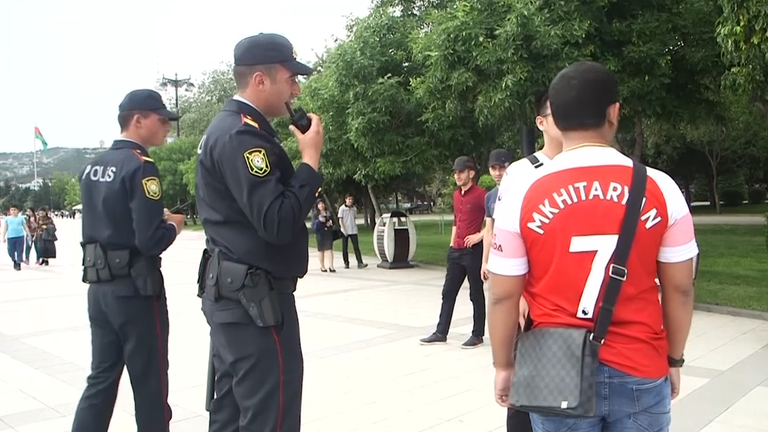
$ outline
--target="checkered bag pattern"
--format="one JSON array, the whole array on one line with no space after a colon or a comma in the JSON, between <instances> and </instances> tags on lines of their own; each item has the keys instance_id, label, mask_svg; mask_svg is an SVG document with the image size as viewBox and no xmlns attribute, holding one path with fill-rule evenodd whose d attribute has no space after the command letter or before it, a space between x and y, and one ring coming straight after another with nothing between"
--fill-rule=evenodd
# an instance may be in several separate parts
<instances>
[{"instance_id":1,"label":"checkered bag pattern","mask_svg":"<svg viewBox=\"0 0 768 432\"><path fill-rule=\"evenodd\" d=\"M510 403L518 410L533 413L575 416L594 416L596 407L595 387L599 345L589 340L590 331L576 328L542 328L531 330L520 335L510 396Z\"/></svg>"}]
</instances>

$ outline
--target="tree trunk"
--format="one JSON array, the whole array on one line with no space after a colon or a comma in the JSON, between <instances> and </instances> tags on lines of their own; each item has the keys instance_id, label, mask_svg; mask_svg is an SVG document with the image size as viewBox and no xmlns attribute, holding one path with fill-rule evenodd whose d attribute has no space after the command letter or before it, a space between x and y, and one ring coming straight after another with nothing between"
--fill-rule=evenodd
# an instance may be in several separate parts
<instances>
[{"instance_id":1,"label":"tree trunk","mask_svg":"<svg viewBox=\"0 0 768 432\"><path fill-rule=\"evenodd\" d=\"M636 115L634 124L635 144L633 151L632 158L640 163L642 160L643 153L644 147L644 136L642 116L639 114Z\"/></svg>"},{"instance_id":2,"label":"tree trunk","mask_svg":"<svg viewBox=\"0 0 768 432\"><path fill-rule=\"evenodd\" d=\"M367 188L371 202L371 204L374 210L375 220L377 221L380 219L381 215L381 210L378 201L374 192L373 189L372 185L368 184Z\"/></svg>"},{"instance_id":3,"label":"tree trunk","mask_svg":"<svg viewBox=\"0 0 768 432\"><path fill-rule=\"evenodd\" d=\"M375 218L375 212L373 206L369 206L369 210L366 214L367 221L366 223L368 227L373 228L375 225L377 221Z\"/></svg>"},{"instance_id":4,"label":"tree trunk","mask_svg":"<svg viewBox=\"0 0 768 432\"><path fill-rule=\"evenodd\" d=\"M718 189L717 181L718 181L716 165L711 160L712 175L713 197L714 197L716 213L721 215L721 207Z\"/></svg>"}]
</instances>

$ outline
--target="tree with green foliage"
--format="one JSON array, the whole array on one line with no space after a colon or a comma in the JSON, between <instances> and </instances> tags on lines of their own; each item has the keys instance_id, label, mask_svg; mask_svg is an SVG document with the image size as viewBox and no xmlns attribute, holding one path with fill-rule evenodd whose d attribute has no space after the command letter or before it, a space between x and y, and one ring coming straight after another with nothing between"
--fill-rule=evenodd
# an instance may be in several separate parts
<instances>
[{"instance_id":1,"label":"tree with green foliage","mask_svg":"<svg viewBox=\"0 0 768 432\"><path fill-rule=\"evenodd\" d=\"M492 148L505 146L518 141L520 126L531 122L533 115L533 99L535 92L546 87L559 70L576 60L589 59L604 63L618 75L621 84L623 124L632 134L632 154L637 160L643 155L643 119L668 112L672 103L666 92L671 86L674 76L670 51L680 44L679 23L684 21L683 7L668 0L651 0L606 3L600 0L581 0L548 2L492 0L485 2L455 0L450 7L429 12L428 28L414 36L415 52L424 65L424 76L418 79L415 85L426 109L424 117L430 128L441 136L440 145L454 155L468 149L482 162Z\"/></svg>"},{"instance_id":2,"label":"tree with green foliage","mask_svg":"<svg viewBox=\"0 0 768 432\"><path fill-rule=\"evenodd\" d=\"M717 35L724 57L728 63L729 69L724 81L725 85L732 90L744 93L768 122L768 6L764 0L719 0L722 10L722 16L717 26Z\"/></svg>"},{"instance_id":3,"label":"tree with green foliage","mask_svg":"<svg viewBox=\"0 0 768 432\"><path fill-rule=\"evenodd\" d=\"M153 159L160 173L161 184L163 192L163 201L166 206L171 207L183 204L192 200L193 196L187 183L185 177L185 170L186 166L190 160L195 160L197 147L199 142L199 138L190 136L183 136L163 146L150 149L150 155Z\"/></svg>"},{"instance_id":4,"label":"tree with green foliage","mask_svg":"<svg viewBox=\"0 0 768 432\"><path fill-rule=\"evenodd\" d=\"M706 109L691 110L685 121L675 122L656 121L651 124L649 137L654 147L669 146L686 146L699 152L707 158L712 200L718 214L720 214L721 189L721 181L723 166L736 166L743 160L758 158L768 150L768 133L755 111L751 110L747 100L739 95L726 94L721 95L717 110L713 111ZM741 184L740 189L747 189L743 174L739 173Z\"/></svg>"},{"instance_id":5,"label":"tree with green foliage","mask_svg":"<svg viewBox=\"0 0 768 432\"><path fill-rule=\"evenodd\" d=\"M69 207L66 202L67 194L67 185L73 180L77 181L77 176L66 173L57 173L52 176L51 182L51 194L52 202L51 207L57 209L61 209Z\"/></svg>"},{"instance_id":6,"label":"tree with green foliage","mask_svg":"<svg viewBox=\"0 0 768 432\"><path fill-rule=\"evenodd\" d=\"M326 140L321 167L325 183L338 185L350 178L365 186L377 217L380 213L377 194L391 192L389 186L393 181L411 174L429 174L435 167L435 146L427 138L420 120L422 110L411 88L411 81L420 74L420 66L414 61L409 36L417 30L418 20L412 17L396 15L386 8L376 6L367 16L350 22L348 39L329 50L316 66L318 72L304 83L299 103L322 117Z\"/></svg>"},{"instance_id":7,"label":"tree with green foliage","mask_svg":"<svg viewBox=\"0 0 768 432\"><path fill-rule=\"evenodd\" d=\"M221 109L224 102L235 94L236 89L232 73L232 65L228 63L219 68L208 72L198 84L195 94L181 98L180 105L183 115L180 120L182 129L185 137L197 137L198 141L213 118Z\"/></svg>"},{"instance_id":8,"label":"tree with green foliage","mask_svg":"<svg viewBox=\"0 0 768 432\"><path fill-rule=\"evenodd\" d=\"M71 208L76 205L81 204L80 186L78 178L71 178L66 185L66 192L65 205L67 208Z\"/></svg>"}]
</instances>

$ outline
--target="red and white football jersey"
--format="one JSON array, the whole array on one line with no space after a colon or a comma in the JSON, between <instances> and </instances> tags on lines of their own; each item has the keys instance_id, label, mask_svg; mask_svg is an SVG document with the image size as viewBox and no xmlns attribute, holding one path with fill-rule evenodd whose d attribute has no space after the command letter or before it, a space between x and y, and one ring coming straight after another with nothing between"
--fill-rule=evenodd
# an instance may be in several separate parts
<instances>
[{"instance_id":1,"label":"red and white football jersey","mask_svg":"<svg viewBox=\"0 0 768 432\"><path fill-rule=\"evenodd\" d=\"M487 268L495 274L514 276L527 275L525 294L535 327L592 327L609 262L614 252L624 213L632 175L632 160L612 148L591 146L564 152L538 170L511 172L505 177L506 187L500 191L494 214L494 242ZM668 373L668 349L656 282L657 262L683 262L698 255L692 218L685 199L676 183L665 173L648 167L648 181L638 229L627 265L628 271L600 357L605 364L634 376L645 378L660 378Z\"/></svg>"}]
</instances>

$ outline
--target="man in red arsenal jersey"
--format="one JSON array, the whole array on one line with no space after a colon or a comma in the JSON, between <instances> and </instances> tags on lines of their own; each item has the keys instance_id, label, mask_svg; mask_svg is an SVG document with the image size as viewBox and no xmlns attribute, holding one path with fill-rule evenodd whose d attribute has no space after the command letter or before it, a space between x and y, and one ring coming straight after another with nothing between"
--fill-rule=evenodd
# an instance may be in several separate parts
<instances>
[{"instance_id":1,"label":"man in red arsenal jersey","mask_svg":"<svg viewBox=\"0 0 768 432\"><path fill-rule=\"evenodd\" d=\"M534 176L522 174L513 179L495 210L494 245L488 265L491 274L489 312L489 326L496 372L496 398L499 403L508 407L509 387L514 370L513 345L517 331L519 299L524 289L534 327L592 327L625 209L632 172L632 161L610 146L619 120L618 86L614 76L601 64L579 61L560 72L550 85L549 94L553 120L562 133L564 151ZM530 414L534 431L565 431L578 427L579 432L606 431L668 431L671 419L670 407L679 390L684 347L691 324L693 309L693 259L698 253L691 214L679 187L667 174L648 167L648 183L637 232L627 265L628 273L621 289L605 342L600 351L600 365L596 375L597 409L596 417L570 417ZM657 275L662 287L662 305L654 279Z\"/></svg>"},{"instance_id":2,"label":"man in red arsenal jersey","mask_svg":"<svg viewBox=\"0 0 768 432\"><path fill-rule=\"evenodd\" d=\"M475 184L474 179L477 174L477 168L473 160L465 155L456 159L453 167L455 180L458 186L453 197L454 221L448 255L446 274L442 295L442 301L438 324L435 332L419 341L425 345L446 343L452 317L457 297L464 280L469 279L470 299L473 305L473 330L468 340L462 344L462 348L476 348L483 343L485 324L485 297L481 272L483 248L482 243L483 236L482 227L485 214L485 190Z\"/></svg>"}]
</instances>

